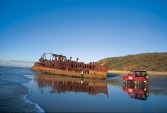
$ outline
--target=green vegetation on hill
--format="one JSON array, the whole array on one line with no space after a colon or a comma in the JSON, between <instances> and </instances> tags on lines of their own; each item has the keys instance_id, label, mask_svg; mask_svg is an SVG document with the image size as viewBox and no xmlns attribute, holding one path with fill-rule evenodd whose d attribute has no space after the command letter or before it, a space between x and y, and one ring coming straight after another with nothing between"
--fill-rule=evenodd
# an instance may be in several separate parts
<instances>
[{"instance_id":1,"label":"green vegetation on hill","mask_svg":"<svg viewBox=\"0 0 167 113\"><path fill-rule=\"evenodd\" d=\"M109 65L109 70L121 70L125 71L134 70L141 70L152 71L156 71L167 72L167 52L163 52L165 53L145 53L133 55L129 55L125 56L115 57L105 58L96 62L100 63L98 64L105 65Z\"/></svg>"}]
</instances>

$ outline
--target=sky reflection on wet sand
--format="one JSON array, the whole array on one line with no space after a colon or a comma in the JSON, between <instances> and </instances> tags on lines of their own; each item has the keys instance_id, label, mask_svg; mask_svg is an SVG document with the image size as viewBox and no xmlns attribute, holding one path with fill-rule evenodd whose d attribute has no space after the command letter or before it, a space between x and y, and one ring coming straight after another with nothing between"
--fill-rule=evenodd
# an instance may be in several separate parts
<instances>
[{"instance_id":1,"label":"sky reflection on wet sand","mask_svg":"<svg viewBox=\"0 0 167 113\"><path fill-rule=\"evenodd\" d=\"M35 74L33 80L24 85L32 90L32 95L28 97L32 101L39 104L46 112L73 112L100 112L163 112L167 111L165 104L167 101L167 92L165 88L167 85L166 79L157 79L156 84L153 83L155 78L158 77L158 78L163 77L167 78L167 76L151 76L148 86L130 86L122 85L121 75L110 75L110 79L105 81L85 79L77 78L65 77L49 75ZM136 93L130 93L133 89ZM146 97L146 91L149 92ZM142 91L143 95L140 95Z\"/></svg>"}]
</instances>

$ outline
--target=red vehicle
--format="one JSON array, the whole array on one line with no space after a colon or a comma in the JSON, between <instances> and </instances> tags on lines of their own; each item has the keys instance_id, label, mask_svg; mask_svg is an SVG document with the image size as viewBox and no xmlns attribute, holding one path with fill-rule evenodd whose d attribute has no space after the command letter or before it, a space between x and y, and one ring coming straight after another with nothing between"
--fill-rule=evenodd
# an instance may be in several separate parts
<instances>
[{"instance_id":1,"label":"red vehicle","mask_svg":"<svg viewBox=\"0 0 167 113\"><path fill-rule=\"evenodd\" d=\"M132 98L142 100L146 100L149 95L148 87L145 85L140 85L128 84L124 84L123 86L123 90L128 93L129 97Z\"/></svg>"},{"instance_id":2,"label":"red vehicle","mask_svg":"<svg viewBox=\"0 0 167 113\"><path fill-rule=\"evenodd\" d=\"M147 84L149 77L149 76L146 71L130 71L129 74L126 75L121 78L123 78L123 82L126 83L133 82L135 84L140 84L144 83Z\"/></svg>"}]
</instances>

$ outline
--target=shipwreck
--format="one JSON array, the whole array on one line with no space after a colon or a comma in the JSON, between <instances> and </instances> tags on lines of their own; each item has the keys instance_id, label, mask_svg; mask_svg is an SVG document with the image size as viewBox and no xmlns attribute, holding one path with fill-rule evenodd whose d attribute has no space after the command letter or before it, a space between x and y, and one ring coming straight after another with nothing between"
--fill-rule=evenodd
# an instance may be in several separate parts
<instances>
[{"instance_id":1,"label":"shipwreck","mask_svg":"<svg viewBox=\"0 0 167 113\"><path fill-rule=\"evenodd\" d=\"M75 77L91 78L94 79L106 79L108 68L108 66L104 65L103 66L95 62L91 62L87 64L83 62L79 62L78 59L79 61L78 57L75 61L71 59L73 58L71 56L70 59L67 59L67 57L62 55L55 54L49 53L44 53L39 60L40 61L35 62L34 67L33 65L32 70L37 71L38 71L49 74L60 75L65 75ZM49 59L45 56L48 56L49 54Z\"/></svg>"}]
</instances>

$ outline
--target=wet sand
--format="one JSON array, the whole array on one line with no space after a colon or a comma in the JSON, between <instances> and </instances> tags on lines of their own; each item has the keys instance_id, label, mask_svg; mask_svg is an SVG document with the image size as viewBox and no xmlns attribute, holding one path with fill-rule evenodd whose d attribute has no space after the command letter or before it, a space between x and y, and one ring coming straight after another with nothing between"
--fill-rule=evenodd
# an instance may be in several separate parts
<instances>
[{"instance_id":1,"label":"wet sand","mask_svg":"<svg viewBox=\"0 0 167 113\"><path fill-rule=\"evenodd\" d=\"M33 112L31 113L36 112L39 110L33 106L35 106L35 105L29 101L27 100L26 99L26 95L30 93L29 92L28 89L20 84L12 82L11 82L0 80L0 87L1 85L0 92L0 111L3 112Z\"/></svg>"},{"instance_id":2,"label":"wet sand","mask_svg":"<svg viewBox=\"0 0 167 113\"><path fill-rule=\"evenodd\" d=\"M136 112L136 110L139 112L163 112L167 111L166 105L167 99L167 91L166 86L167 88L167 75L161 75L153 76L148 72L151 75L147 86L141 89L137 87L136 92L137 90L146 91L143 89L147 89L149 91L149 95L143 100L139 99L140 95L138 93L136 97L130 95L127 91L131 91L136 87L126 87L124 88L122 78L123 75L128 73L128 71L110 71L106 81L97 81L84 79L74 78L63 76L58 77L58 76L45 75L41 75L40 73L33 74L32 70L26 69L19 69L8 68L4 70L0 68L0 112L42 112L42 108L46 112ZM129 88L128 90L124 90L127 88Z\"/></svg>"},{"instance_id":3,"label":"wet sand","mask_svg":"<svg viewBox=\"0 0 167 113\"><path fill-rule=\"evenodd\" d=\"M29 82L30 80L23 75L28 74L32 74L32 72L27 68L9 67L5 67L0 66L0 112L26 112L30 113L39 112L43 112L43 110L37 105L39 104L33 103L34 102L28 100L27 97L30 96L31 93L29 89L22 85L25 83Z\"/></svg>"},{"instance_id":4,"label":"wet sand","mask_svg":"<svg viewBox=\"0 0 167 113\"><path fill-rule=\"evenodd\" d=\"M167 76L162 75L154 76L150 76L149 83L146 85L140 85L124 86L123 83L121 74L113 74L109 73L106 81L99 81L97 82L90 79L90 80L75 78L71 78L63 76L53 76L45 74L43 75L38 74L34 75L34 79L33 79L25 86L32 90L32 95L27 98L37 103L47 112L137 112L135 111L142 112L166 112L167 110L166 106L167 98L167 89L166 91L167 83ZM83 84L88 83L89 80L89 84ZM148 93L146 97L146 92Z\"/></svg>"}]
</instances>

